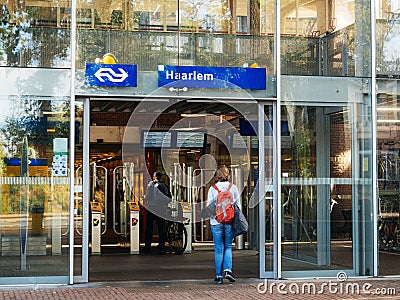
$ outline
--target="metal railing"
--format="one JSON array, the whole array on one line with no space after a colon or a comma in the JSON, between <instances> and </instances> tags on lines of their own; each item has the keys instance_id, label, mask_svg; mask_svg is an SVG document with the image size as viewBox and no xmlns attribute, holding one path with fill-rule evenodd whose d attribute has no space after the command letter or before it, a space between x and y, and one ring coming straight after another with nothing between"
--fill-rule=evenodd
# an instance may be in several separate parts
<instances>
[{"instance_id":1,"label":"metal railing","mask_svg":"<svg viewBox=\"0 0 400 300\"><path fill-rule=\"evenodd\" d=\"M225 34L182 32L142 31L128 31L87 29L79 28L77 32L77 52L76 63L77 69L84 69L87 62L94 63L97 58L101 58L106 52L112 52L117 58L119 63L134 64L138 65L138 71L156 71L158 66L163 64L176 65L225 66L242 66L247 60L255 60L260 67L266 67L269 73L273 72L273 58L274 40L273 36L231 35ZM351 25L343 29L319 37L287 36L281 36L281 67L283 75L334 76L350 77L355 76L355 26ZM70 68L70 30L66 28L30 27L26 31L29 40L17 51L11 47L15 44L2 41L1 45L9 45L3 49L2 66L57 68ZM396 76L400 75L399 59L386 58L382 50L388 39L388 34L393 26L386 22L377 22L377 76Z\"/></svg>"}]
</instances>

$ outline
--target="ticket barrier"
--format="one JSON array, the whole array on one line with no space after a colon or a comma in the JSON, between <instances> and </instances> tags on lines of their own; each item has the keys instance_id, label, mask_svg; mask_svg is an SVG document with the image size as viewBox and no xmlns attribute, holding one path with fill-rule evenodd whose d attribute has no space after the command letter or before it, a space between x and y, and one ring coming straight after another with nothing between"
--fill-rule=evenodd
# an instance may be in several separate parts
<instances>
[{"instance_id":1,"label":"ticket barrier","mask_svg":"<svg viewBox=\"0 0 400 300\"><path fill-rule=\"evenodd\" d=\"M137 201L132 201L134 202L128 202L130 213L130 217L129 221L130 227L130 254L139 254L139 247L140 243L139 236L140 231L139 218L139 212L140 210L139 205Z\"/></svg>"},{"instance_id":2,"label":"ticket barrier","mask_svg":"<svg viewBox=\"0 0 400 300\"><path fill-rule=\"evenodd\" d=\"M90 202L91 212L91 254L94 255L100 255L101 253L101 245L102 223L101 221L102 207L101 203L97 202Z\"/></svg>"},{"instance_id":3,"label":"ticket barrier","mask_svg":"<svg viewBox=\"0 0 400 300\"><path fill-rule=\"evenodd\" d=\"M187 233L187 245L185 251L182 253L192 253L192 208L190 203L188 202L180 202L182 208L184 221L184 225L186 229Z\"/></svg>"}]
</instances>

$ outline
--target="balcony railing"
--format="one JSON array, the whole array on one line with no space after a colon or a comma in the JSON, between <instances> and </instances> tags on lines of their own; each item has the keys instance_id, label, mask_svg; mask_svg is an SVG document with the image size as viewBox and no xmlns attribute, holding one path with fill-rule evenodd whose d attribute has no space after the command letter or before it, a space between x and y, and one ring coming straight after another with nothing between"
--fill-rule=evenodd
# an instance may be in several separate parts
<instances>
[{"instance_id":1,"label":"balcony railing","mask_svg":"<svg viewBox=\"0 0 400 300\"><path fill-rule=\"evenodd\" d=\"M148 31L128 31L85 29L78 29L76 45L76 65L78 69L84 69L86 63L93 63L107 52L114 53L119 63L130 64L136 64L139 71L156 71L158 65L179 65L220 66L241 66L249 60L255 60L259 66L267 68L269 74L273 73L274 67L273 62L274 40L273 36L232 35L224 34ZM281 36L281 69L283 75L328 76L340 76L349 77L356 76L355 65L355 54L356 48L354 38L355 33L354 26L350 26L342 30L320 37ZM70 29L42 27L32 27L25 30L23 43L3 38L0 44L0 61L2 66L57 68L70 68ZM378 76L398 76L400 72L398 59L387 61L384 56L383 51L377 51L377 70ZM377 35L378 47L386 39L385 34ZM367 50L363 52L369 53L367 46L362 46ZM365 64L371 60L365 59ZM368 73L361 76L370 76Z\"/></svg>"}]
</instances>

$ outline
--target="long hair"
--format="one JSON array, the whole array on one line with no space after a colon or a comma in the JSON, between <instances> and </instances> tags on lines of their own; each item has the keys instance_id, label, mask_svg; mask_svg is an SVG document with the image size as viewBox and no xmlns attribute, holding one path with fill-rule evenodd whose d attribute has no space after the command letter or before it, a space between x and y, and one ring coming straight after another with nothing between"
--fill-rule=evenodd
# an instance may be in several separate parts
<instances>
[{"instance_id":1,"label":"long hair","mask_svg":"<svg viewBox=\"0 0 400 300\"><path fill-rule=\"evenodd\" d=\"M219 165L217 169L214 176L214 180L217 182L220 182L229 181L230 176L230 172L228 168L224 165Z\"/></svg>"}]
</instances>

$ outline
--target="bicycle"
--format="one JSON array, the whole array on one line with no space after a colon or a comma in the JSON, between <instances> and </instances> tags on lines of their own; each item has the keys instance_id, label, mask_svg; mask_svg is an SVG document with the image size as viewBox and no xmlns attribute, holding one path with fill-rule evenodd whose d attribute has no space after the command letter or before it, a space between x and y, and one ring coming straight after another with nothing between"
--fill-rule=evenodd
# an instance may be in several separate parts
<instances>
[{"instance_id":1,"label":"bicycle","mask_svg":"<svg viewBox=\"0 0 400 300\"><path fill-rule=\"evenodd\" d=\"M178 203L172 203L168 209L168 217L166 221L166 237L168 246L167 251L172 252L179 255L183 253L187 246L187 231L185 227L190 220L186 220L183 217L182 206Z\"/></svg>"}]
</instances>

